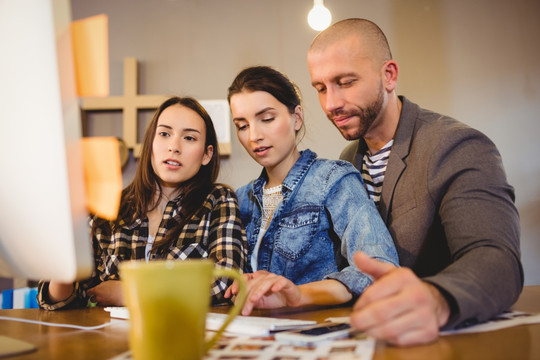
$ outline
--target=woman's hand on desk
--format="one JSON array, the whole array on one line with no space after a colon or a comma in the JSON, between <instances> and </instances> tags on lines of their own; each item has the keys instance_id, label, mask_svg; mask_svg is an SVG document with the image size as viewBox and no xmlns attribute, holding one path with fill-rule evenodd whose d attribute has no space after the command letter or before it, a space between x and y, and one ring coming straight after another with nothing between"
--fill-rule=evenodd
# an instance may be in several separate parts
<instances>
[{"instance_id":1,"label":"woman's hand on desk","mask_svg":"<svg viewBox=\"0 0 540 360\"><path fill-rule=\"evenodd\" d=\"M109 280L101 283L94 287L87 290L87 295L93 298L93 301L102 306L124 306L123 291L122 293L121 282L117 280Z\"/></svg>"},{"instance_id":2,"label":"woman's hand on desk","mask_svg":"<svg viewBox=\"0 0 540 360\"><path fill-rule=\"evenodd\" d=\"M285 277L261 270L251 274L244 274L243 276L247 284L247 297L242 311L242 315L249 315L254 308L265 309L285 307L295 307L309 305L332 305L341 304L350 301L352 296L348 289L340 282L332 279L317 281L300 285L296 285L291 281ZM238 293L238 287L235 282L225 293L225 297L228 298Z\"/></svg>"},{"instance_id":3,"label":"woman's hand on desk","mask_svg":"<svg viewBox=\"0 0 540 360\"><path fill-rule=\"evenodd\" d=\"M242 315L249 315L254 308L268 309L271 308L277 308L289 306L299 306L302 294L297 286L289 280L284 277L265 271L261 270L253 273L243 275L247 285L247 296L242 311ZM238 286L235 281L227 290L224 296L228 298L238 293Z\"/></svg>"}]
</instances>

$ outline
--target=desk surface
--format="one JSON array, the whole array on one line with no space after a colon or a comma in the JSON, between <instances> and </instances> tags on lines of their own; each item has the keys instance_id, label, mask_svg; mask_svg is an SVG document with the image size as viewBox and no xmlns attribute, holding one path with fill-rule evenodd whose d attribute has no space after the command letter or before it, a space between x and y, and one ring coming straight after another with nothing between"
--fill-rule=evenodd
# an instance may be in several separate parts
<instances>
[{"instance_id":1,"label":"desk surface","mask_svg":"<svg viewBox=\"0 0 540 360\"><path fill-rule=\"evenodd\" d=\"M442 337L430 345L403 348L391 347L380 341L377 342L374 356L374 360L391 359L518 359L540 359L540 324L536 324L505 329L486 333L453 335ZM4 320L0 320L0 334L34 344L39 349L35 352L8 358L13 360L38 359L108 359L128 350L127 321L118 321L112 325L99 330L87 331L38 325ZM6 316L57 323L66 323L87 326L96 326L110 321L109 314L101 308L50 312L36 309L0 310L0 316ZM350 308L337 307L321 309L312 308L296 309L258 310L253 315L307 319L322 321L329 316L347 316L350 312ZM527 286L512 309L540 313L540 286ZM219 311L219 307L212 310Z\"/></svg>"}]
</instances>

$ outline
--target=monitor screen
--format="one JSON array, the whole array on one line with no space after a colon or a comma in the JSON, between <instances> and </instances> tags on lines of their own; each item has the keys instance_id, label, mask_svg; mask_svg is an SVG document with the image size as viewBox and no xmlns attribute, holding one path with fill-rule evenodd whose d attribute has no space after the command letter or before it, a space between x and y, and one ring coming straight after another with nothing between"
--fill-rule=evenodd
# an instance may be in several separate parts
<instances>
[{"instance_id":1,"label":"monitor screen","mask_svg":"<svg viewBox=\"0 0 540 360\"><path fill-rule=\"evenodd\" d=\"M33 1L30 7L27 2L2 0L0 6L0 97L0 260L0 276L33 280L46 279L67 282L90 276L93 266L84 184L81 150L81 125L79 105L76 95L69 26L71 17L69 1Z\"/></svg>"}]
</instances>

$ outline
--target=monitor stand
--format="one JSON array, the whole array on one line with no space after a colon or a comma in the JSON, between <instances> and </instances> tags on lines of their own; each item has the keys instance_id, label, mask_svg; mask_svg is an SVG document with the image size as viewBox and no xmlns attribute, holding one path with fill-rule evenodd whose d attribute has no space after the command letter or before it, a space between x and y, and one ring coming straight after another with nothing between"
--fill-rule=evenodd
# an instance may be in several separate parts
<instances>
[{"instance_id":1,"label":"monitor stand","mask_svg":"<svg viewBox=\"0 0 540 360\"><path fill-rule=\"evenodd\" d=\"M0 335L0 358L14 356L23 354L37 350L36 346L30 343L20 340Z\"/></svg>"}]
</instances>

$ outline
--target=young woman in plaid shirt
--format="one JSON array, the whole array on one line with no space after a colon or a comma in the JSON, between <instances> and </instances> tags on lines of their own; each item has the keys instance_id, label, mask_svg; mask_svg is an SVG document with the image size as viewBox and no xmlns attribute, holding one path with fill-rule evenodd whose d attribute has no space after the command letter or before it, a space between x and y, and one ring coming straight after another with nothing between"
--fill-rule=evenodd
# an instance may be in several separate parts
<instances>
[{"instance_id":1,"label":"young woman in plaid shirt","mask_svg":"<svg viewBox=\"0 0 540 360\"><path fill-rule=\"evenodd\" d=\"M180 260L206 258L213 260L218 267L242 270L245 266L246 252L246 241L239 214L236 196L230 188L215 183L219 170L219 155L217 137L210 116L198 102L191 98L171 97L159 107L146 131L135 180L123 191L118 217L114 222L95 217L91 218L92 240L95 262L94 273L90 279L72 284L42 281L39 285L38 302L42 308L52 310L85 306L90 302L105 306L124 306L118 271L119 262L130 260L176 259ZM231 282L227 279L217 279L212 286L212 304L224 302L223 294Z\"/></svg>"}]
</instances>

